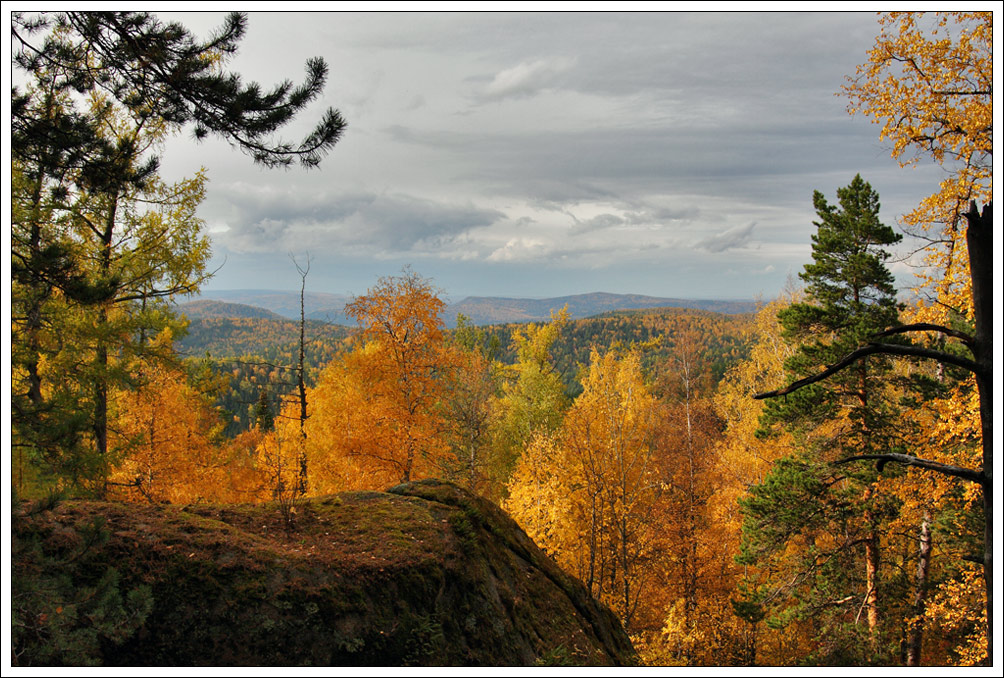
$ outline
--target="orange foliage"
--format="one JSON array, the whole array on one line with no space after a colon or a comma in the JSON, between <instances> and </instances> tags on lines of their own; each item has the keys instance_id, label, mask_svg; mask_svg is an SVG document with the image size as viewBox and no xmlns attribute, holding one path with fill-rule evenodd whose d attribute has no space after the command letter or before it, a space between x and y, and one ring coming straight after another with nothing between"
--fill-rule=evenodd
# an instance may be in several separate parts
<instances>
[{"instance_id":1,"label":"orange foliage","mask_svg":"<svg viewBox=\"0 0 1004 678\"><path fill-rule=\"evenodd\" d=\"M144 367L144 384L135 390L116 392L113 409L117 413L110 427L112 447L123 458L109 479L114 494L125 499L161 502L188 502L204 499L219 500L218 482L227 472L228 459L217 446L215 438L219 428L219 418L206 399L189 384L184 372L162 365Z\"/></svg>"},{"instance_id":2,"label":"orange foliage","mask_svg":"<svg viewBox=\"0 0 1004 678\"><path fill-rule=\"evenodd\" d=\"M397 277L381 279L376 287L346 307L346 312L358 321L361 331L355 348L328 364L308 398L307 444L314 490L330 491L363 487L382 489L388 485L434 475L448 449L444 436L446 424L440 405L446 394L446 378L456 358L446 342L440 314L444 306L428 282L412 272Z\"/></svg>"}]
</instances>

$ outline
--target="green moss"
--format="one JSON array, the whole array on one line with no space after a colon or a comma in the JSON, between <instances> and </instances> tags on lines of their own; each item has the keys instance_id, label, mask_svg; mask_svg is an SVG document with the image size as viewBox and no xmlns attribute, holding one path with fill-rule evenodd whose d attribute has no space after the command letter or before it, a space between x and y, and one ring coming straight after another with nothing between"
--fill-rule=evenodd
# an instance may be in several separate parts
<instances>
[{"instance_id":1,"label":"green moss","mask_svg":"<svg viewBox=\"0 0 1004 678\"><path fill-rule=\"evenodd\" d=\"M582 586L560 571L499 508L446 483L424 482L394 488L393 493L355 492L306 502L294 535L285 536L273 511L261 506L199 507L185 508L88 504L53 521L43 546L66 556L81 549L81 539L66 528L97 515L108 517L110 540L94 550L88 568L114 562L121 572L121 590L148 585L154 602L144 622L118 645L103 644L95 660L114 665L393 665L530 664L539 658L547 664L630 662L631 646L611 613L591 600ZM69 574L68 586L80 586L89 581L82 570Z\"/></svg>"}]
</instances>

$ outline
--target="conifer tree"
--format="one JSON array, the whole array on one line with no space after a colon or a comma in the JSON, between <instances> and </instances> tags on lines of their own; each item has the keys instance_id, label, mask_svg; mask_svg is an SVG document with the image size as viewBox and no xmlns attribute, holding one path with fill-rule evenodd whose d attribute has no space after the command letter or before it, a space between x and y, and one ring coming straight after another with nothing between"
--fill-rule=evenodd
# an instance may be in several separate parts
<instances>
[{"instance_id":1,"label":"conifer tree","mask_svg":"<svg viewBox=\"0 0 1004 678\"><path fill-rule=\"evenodd\" d=\"M315 167L343 133L346 124L337 111L328 109L312 132L298 145L272 137L322 92L328 68L320 58L308 61L306 82L297 88L287 81L268 91L223 68L226 60L234 54L247 26L244 15L231 14L220 31L201 42L178 23L165 24L151 14L128 12L65 12L12 15L13 66L29 77L27 89L12 89L12 427L19 456L42 457L72 484L107 473L109 387L129 376L115 372L126 364L115 342L142 346L146 338L172 322L164 301L178 293L195 292L204 275L209 246L193 213L204 191L204 175L174 188L159 183L154 145L189 124L197 137L220 136L266 167L287 166L297 160L306 167ZM73 356L70 328L91 328L82 351ZM146 200L159 201L161 208L143 213L139 205Z\"/></svg>"},{"instance_id":2,"label":"conifer tree","mask_svg":"<svg viewBox=\"0 0 1004 678\"><path fill-rule=\"evenodd\" d=\"M895 509L894 503L876 489L877 471L867 468L836 470L830 463L852 455L894 451L898 443L892 415L895 408L889 389L890 359L878 355L831 379L768 403L761 421L761 435L780 425L794 435L801 452L778 462L764 482L750 489L749 497L742 501L744 521L741 561L774 570L775 579L762 583L758 600L777 613L814 617L818 632L844 641L822 649L818 661L871 661L881 658L881 525ZM813 240L813 260L800 276L806 285L806 301L790 305L777 314L786 340L798 346L785 368L795 378L817 373L874 335L897 323L898 312L892 276L884 264L889 255L883 248L899 241L901 236L879 221L879 195L857 175L849 186L838 190L839 206L830 205L822 194L816 191L813 200L819 219ZM800 556L795 563L789 560L792 545L797 545ZM859 631L867 619L867 633Z\"/></svg>"}]
</instances>

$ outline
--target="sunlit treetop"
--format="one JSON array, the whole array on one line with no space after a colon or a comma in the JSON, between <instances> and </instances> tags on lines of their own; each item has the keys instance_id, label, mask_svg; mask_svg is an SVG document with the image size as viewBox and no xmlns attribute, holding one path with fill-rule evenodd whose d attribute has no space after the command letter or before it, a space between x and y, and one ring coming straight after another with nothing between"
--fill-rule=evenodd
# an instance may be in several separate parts
<instances>
[{"instance_id":1,"label":"sunlit treetop","mask_svg":"<svg viewBox=\"0 0 1004 678\"><path fill-rule=\"evenodd\" d=\"M841 92L849 98L848 111L853 114L862 113L883 126L880 139L892 141L892 153L905 167L929 158L944 166L949 174L938 193L930 197L905 219L907 224L924 226L939 222L954 230L972 200L988 202L992 180L992 12L913 13L895 12L879 16L881 31L866 61L848 81Z\"/></svg>"}]
</instances>

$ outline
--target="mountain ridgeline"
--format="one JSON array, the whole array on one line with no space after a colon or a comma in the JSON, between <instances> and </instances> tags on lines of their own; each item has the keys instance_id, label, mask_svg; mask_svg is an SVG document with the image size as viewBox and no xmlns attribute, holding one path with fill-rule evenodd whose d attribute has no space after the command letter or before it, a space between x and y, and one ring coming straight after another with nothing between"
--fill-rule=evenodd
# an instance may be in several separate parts
<instances>
[{"instance_id":1,"label":"mountain ridgeline","mask_svg":"<svg viewBox=\"0 0 1004 678\"><path fill-rule=\"evenodd\" d=\"M458 302L448 303L442 317L447 326L455 326L457 314L463 314L474 325L539 321L549 319L551 312L567 307L570 318L579 319L613 311L670 307L702 310L728 314L753 313L756 309L756 303L749 300L715 300L667 298L628 294L592 293L540 299L469 296ZM203 292L196 300L180 304L178 308L189 317L258 317L250 315L253 311L236 308L229 314L223 307L211 305L209 301L252 307L294 320L300 319L300 292L261 290L219 290ZM308 292L303 296L305 318L336 324L351 325L355 323L344 314L344 306L352 300L351 296Z\"/></svg>"}]
</instances>

